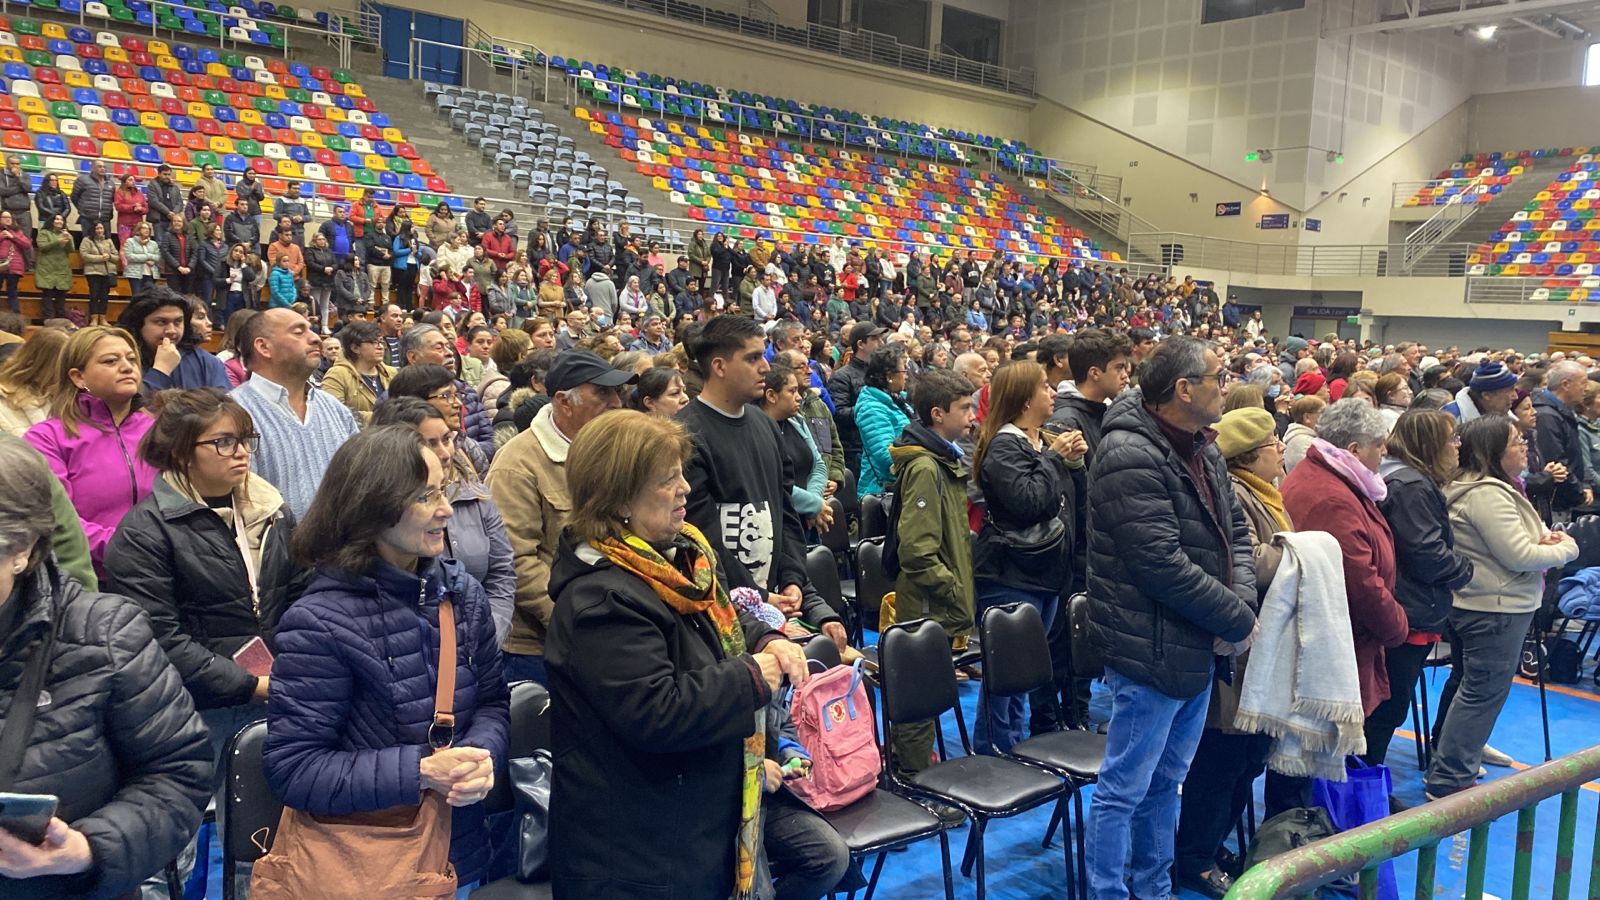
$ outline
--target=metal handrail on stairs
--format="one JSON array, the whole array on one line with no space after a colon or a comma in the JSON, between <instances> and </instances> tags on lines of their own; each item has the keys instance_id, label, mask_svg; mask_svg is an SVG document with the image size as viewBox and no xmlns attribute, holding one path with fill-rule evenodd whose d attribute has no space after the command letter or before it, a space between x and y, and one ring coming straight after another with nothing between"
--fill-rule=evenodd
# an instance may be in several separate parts
<instances>
[{"instance_id":1,"label":"metal handrail on stairs","mask_svg":"<svg viewBox=\"0 0 1600 900\"><path fill-rule=\"evenodd\" d=\"M1408 270L1451 235L1478 212L1482 205L1476 202L1468 204L1461 199L1469 195L1476 196L1475 189L1484 183L1484 175L1480 174L1465 185L1462 191L1452 196L1428 218L1406 236L1404 243L1403 266Z\"/></svg>"},{"instance_id":2,"label":"metal handrail on stairs","mask_svg":"<svg viewBox=\"0 0 1600 900\"><path fill-rule=\"evenodd\" d=\"M541 80L542 86L538 99L549 98L551 71L548 55L534 45L491 35L468 20L464 20L465 38L460 44L411 36L408 42L407 74L412 81L424 79L421 47L434 47L456 51L461 55L462 69L457 75L462 86L489 88L489 83L473 84L474 74L489 76L506 73L510 79L510 95L528 97L536 78ZM477 70L472 66L475 59L478 64Z\"/></svg>"},{"instance_id":3,"label":"metal handrail on stairs","mask_svg":"<svg viewBox=\"0 0 1600 900\"><path fill-rule=\"evenodd\" d=\"M1586 749L1290 851L1247 870L1226 896L1229 900L1263 900L1314 895L1317 888L1344 877L1359 874L1361 898L1377 897L1380 864L1408 853L1416 853L1416 898L1432 898L1440 842L1464 832L1468 833L1465 899L1478 900L1484 896L1490 824L1513 812L1517 813L1517 838L1512 870L1512 898L1529 897L1539 802L1560 796L1551 897L1564 900L1571 895L1580 790L1600 775L1600 745ZM1595 897L1600 890L1600 867L1591 868L1587 896ZM1594 859L1600 860L1600 829L1595 830Z\"/></svg>"},{"instance_id":4,"label":"metal handrail on stairs","mask_svg":"<svg viewBox=\"0 0 1600 900\"><path fill-rule=\"evenodd\" d=\"M1131 236L1136 233L1160 231L1159 227L1130 210L1104 191L1120 193L1121 179L1113 176L1099 176L1092 172L1086 173L1052 165L1047 178L1047 185L1058 201L1102 230L1129 247L1128 257L1132 255Z\"/></svg>"}]
</instances>

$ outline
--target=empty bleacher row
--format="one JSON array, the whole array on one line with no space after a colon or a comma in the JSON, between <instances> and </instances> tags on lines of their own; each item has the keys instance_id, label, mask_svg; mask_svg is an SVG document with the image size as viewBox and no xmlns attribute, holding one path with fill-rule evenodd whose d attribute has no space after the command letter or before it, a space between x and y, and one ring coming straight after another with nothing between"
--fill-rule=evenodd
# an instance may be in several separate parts
<instances>
[{"instance_id":1,"label":"empty bleacher row","mask_svg":"<svg viewBox=\"0 0 1600 900\"><path fill-rule=\"evenodd\" d=\"M1545 279L1533 298L1569 302L1600 300L1600 276L1595 273L1600 260L1600 163L1594 153L1583 153L1484 242L1468 256L1469 275L1537 277Z\"/></svg>"},{"instance_id":2,"label":"empty bleacher row","mask_svg":"<svg viewBox=\"0 0 1600 900\"><path fill-rule=\"evenodd\" d=\"M574 146L575 142L555 124L544 121L544 113L522 98L500 93L429 82L424 85L424 95L467 144L476 148L484 160L528 202L551 219L599 217L628 222L648 240L662 241L673 247L685 247L688 236L664 227L660 217L645 212L642 199L630 196L625 186L611 178L605 166Z\"/></svg>"},{"instance_id":3,"label":"empty bleacher row","mask_svg":"<svg viewBox=\"0 0 1600 900\"><path fill-rule=\"evenodd\" d=\"M678 205L686 206L689 219L706 222L708 230L731 229L744 238L762 231L805 232L809 241L832 235L898 245L915 244L1011 253L1041 258L1119 259L1115 253L1105 253L1072 227L1048 215L990 173L922 160L900 160L827 146L614 113L602 113L579 106L574 114Z\"/></svg>"}]
</instances>

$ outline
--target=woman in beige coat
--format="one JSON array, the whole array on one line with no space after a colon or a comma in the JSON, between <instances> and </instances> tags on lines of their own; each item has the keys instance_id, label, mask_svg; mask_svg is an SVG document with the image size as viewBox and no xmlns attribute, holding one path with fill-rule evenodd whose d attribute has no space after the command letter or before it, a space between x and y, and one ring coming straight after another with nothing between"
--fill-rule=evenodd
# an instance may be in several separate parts
<instances>
[{"instance_id":1,"label":"woman in beige coat","mask_svg":"<svg viewBox=\"0 0 1600 900\"><path fill-rule=\"evenodd\" d=\"M385 344L377 326L371 322L360 321L344 326L338 335L342 350L341 356L323 377L322 389L348 407L362 428L368 423L377 404L384 396L396 370L384 363Z\"/></svg>"},{"instance_id":2,"label":"woman in beige coat","mask_svg":"<svg viewBox=\"0 0 1600 900\"><path fill-rule=\"evenodd\" d=\"M1571 536L1547 530L1518 481L1527 464L1527 442L1513 420L1486 415L1467 423L1461 428L1460 471L1444 492L1458 552L1473 562L1473 577L1465 587L1455 590L1450 617L1453 664L1461 685L1442 716L1436 751L1425 778L1425 793L1432 800L1473 786L1483 753L1517 670L1523 642L1542 597L1544 570L1570 562L1579 552Z\"/></svg>"}]
</instances>

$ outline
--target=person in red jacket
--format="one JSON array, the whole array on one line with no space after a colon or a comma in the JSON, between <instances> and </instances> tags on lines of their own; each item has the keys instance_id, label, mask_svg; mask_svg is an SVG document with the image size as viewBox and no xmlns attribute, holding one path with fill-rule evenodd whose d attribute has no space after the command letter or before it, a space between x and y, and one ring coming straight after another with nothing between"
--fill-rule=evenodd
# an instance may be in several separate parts
<instances>
[{"instance_id":1,"label":"person in red jacket","mask_svg":"<svg viewBox=\"0 0 1600 900\"><path fill-rule=\"evenodd\" d=\"M481 244L486 256L494 263L497 273L504 272L507 266L517 258L516 238L504 230L506 223L504 219L496 219L488 232L484 233Z\"/></svg>"},{"instance_id":2,"label":"person in red jacket","mask_svg":"<svg viewBox=\"0 0 1600 900\"><path fill-rule=\"evenodd\" d=\"M377 204L370 189L364 189L358 203L352 205L349 214L349 219L353 226L355 238L359 240L367 234L369 229L371 234L380 234L385 213Z\"/></svg>"},{"instance_id":3,"label":"person in red jacket","mask_svg":"<svg viewBox=\"0 0 1600 900\"><path fill-rule=\"evenodd\" d=\"M1397 573L1392 531L1377 504L1387 497L1387 487L1377 471L1384 454L1388 430L1377 410L1364 399L1350 398L1331 404L1318 420L1317 435L1303 460L1285 478L1280 491L1290 520L1333 534L1342 550L1346 592L1364 716L1390 697L1385 648L1403 644L1409 633L1408 617L1394 595Z\"/></svg>"},{"instance_id":4,"label":"person in red jacket","mask_svg":"<svg viewBox=\"0 0 1600 900\"><path fill-rule=\"evenodd\" d=\"M116 230L119 242L126 241L132 234L139 222L144 221L148 212L148 202L144 193L138 188L135 175L127 174L122 177L118 188L113 195L113 203L116 214Z\"/></svg>"}]
</instances>

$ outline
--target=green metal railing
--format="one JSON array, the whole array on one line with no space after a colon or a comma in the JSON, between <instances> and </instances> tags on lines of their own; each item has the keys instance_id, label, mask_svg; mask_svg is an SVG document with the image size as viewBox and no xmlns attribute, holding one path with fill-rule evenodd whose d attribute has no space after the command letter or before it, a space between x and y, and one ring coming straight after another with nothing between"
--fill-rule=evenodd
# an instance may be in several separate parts
<instances>
[{"instance_id":1,"label":"green metal railing","mask_svg":"<svg viewBox=\"0 0 1600 900\"><path fill-rule=\"evenodd\" d=\"M1598 745L1451 796L1305 846L1262 863L1246 872L1226 895L1227 900L1267 900L1271 898L1313 895L1318 887L1359 872L1360 898L1376 898L1380 863L1416 852L1416 900L1433 900L1439 842L1465 831L1468 835L1465 900L1482 898L1489 855L1489 824L1513 812L1518 814L1511 900L1526 900L1530 895L1538 803L1559 794L1561 800L1551 898L1565 900L1571 895L1579 794L1585 784L1600 776L1600 749ZM1587 896L1600 899L1600 827L1597 823Z\"/></svg>"}]
</instances>

